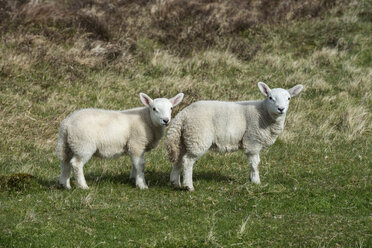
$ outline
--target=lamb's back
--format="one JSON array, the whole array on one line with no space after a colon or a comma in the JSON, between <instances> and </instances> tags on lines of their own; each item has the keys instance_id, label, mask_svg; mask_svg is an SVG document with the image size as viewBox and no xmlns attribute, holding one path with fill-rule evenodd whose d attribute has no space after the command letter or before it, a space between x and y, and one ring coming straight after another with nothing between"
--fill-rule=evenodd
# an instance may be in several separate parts
<instances>
[{"instance_id":1,"label":"lamb's back","mask_svg":"<svg viewBox=\"0 0 372 248\"><path fill-rule=\"evenodd\" d=\"M143 120L143 110L139 108L125 111L115 111L99 109L84 109L76 111L66 118L63 125L65 125L68 133L68 142L72 147L79 146L83 143L95 144L97 148L103 150L111 146L110 150L116 147L124 147L132 132L133 126L136 130L136 133L140 133L140 128L144 129Z\"/></svg>"},{"instance_id":2,"label":"lamb's back","mask_svg":"<svg viewBox=\"0 0 372 248\"><path fill-rule=\"evenodd\" d=\"M198 146L205 146L202 144L209 144L210 142L221 151L235 150L238 149L240 142L246 130L247 118L246 114L247 106L234 102L210 101L199 101L182 110L186 113L182 113L184 119L183 122L183 135L187 146L194 146L193 143L201 144Z\"/></svg>"}]
</instances>

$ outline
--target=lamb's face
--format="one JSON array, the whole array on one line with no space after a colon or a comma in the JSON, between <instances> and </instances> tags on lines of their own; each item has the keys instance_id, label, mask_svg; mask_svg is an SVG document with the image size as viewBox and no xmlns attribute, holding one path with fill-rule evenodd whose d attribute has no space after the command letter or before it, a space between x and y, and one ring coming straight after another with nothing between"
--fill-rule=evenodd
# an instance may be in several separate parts
<instances>
[{"instance_id":1,"label":"lamb's face","mask_svg":"<svg viewBox=\"0 0 372 248\"><path fill-rule=\"evenodd\" d=\"M165 98L159 98L154 100L150 110L151 116L152 121L157 124L160 125L168 126L170 122L171 118L171 115L173 107L172 103L167 99Z\"/></svg>"},{"instance_id":2,"label":"lamb's face","mask_svg":"<svg viewBox=\"0 0 372 248\"><path fill-rule=\"evenodd\" d=\"M143 93L140 93L140 98L144 105L148 107L150 112L150 116L153 123L154 124L158 126L168 126L170 122L171 118L171 115L173 107L179 104L182 100L184 95L181 93L170 99L164 98L159 98L152 100L150 97Z\"/></svg>"},{"instance_id":3,"label":"lamb's face","mask_svg":"<svg viewBox=\"0 0 372 248\"><path fill-rule=\"evenodd\" d=\"M287 110L288 110L289 104L291 97L288 91L280 88L276 88L276 89L271 90L267 97L268 98L267 102L267 106L268 110L271 114L278 115L286 114Z\"/></svg>"},{"instance_id":4,"label":"lamb's face","mask_svg":"<svg viewBox=\"0 0 372 248\"><path fill-rule=\"evenodd\" d=\"M267 109L271 116L276 116L285 115L287 112L291 98L296 95L300 93L303 88L303 86L301 85L297 85L292 88L288 90L287 90L280 88L276 88L271 90L265 83L259 81L258 86L262 93L267 97L266 102Z\"/></svg>"}]
</instances>

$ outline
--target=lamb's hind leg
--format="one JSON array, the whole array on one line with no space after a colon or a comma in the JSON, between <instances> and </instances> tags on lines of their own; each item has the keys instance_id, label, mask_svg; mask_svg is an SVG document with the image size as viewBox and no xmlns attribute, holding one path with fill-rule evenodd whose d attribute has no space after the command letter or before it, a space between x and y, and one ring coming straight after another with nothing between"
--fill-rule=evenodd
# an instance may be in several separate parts
<instances>
[{"instance_id":1,"label":"lamb's hind leg","mask_svg":"<svg viewBox=\"0 0 372 248\"><path fill-rule=\"evenodd\" d=\"M186 154L187 155L184 155L182 159L183 169L183 185L186 189L190 191L194 191L192 175L193 173L193 166L197 159L197 157Z\"/></svg>"},{"instance_id":2,"label":"lamb's hind leg","mask_svg":"<svg viewBox=\"0 0 372 248\"><path fill-rule=\"evenodd\" d=\"M256 184L260 184L260 180L258 167L260 160L259 154L247 154L249 163L250 163L251 167L250 175L249 178L251 182Z\"/></svg>"},{"instance_id":3,"label":"lamb's hind leg","mask_svg":"<svg viewBox=\"0 0 372 248\"><path fill-rule=\"evenodd\" d=\"M62 185L67 189L71 189L70 181L71 167L70 163L66 161L61 161L61 174L59 178L59 183Z\"/></svg>"},{"instance_id":4,"label":"lamb's hind leg","mask_svg":"<svg viewBox=\"0 0 372 248\"><path fill-rule=\"evenodd\" d=\"M85 179L83 170L84 162L83 160L76 156L74 156L71 160L70 162L73 169L74 174L75 178L76 186L79 188L85 189L89 189Z\"/></svg>"},{"instance_id":5,"label":"lamb's hind leg","mask_svg":"<svg viewBox=\"0 0 372 248\"><path fill-rule=\"evenodd\" d=\"M131 181L132 179L135 180L136 176L136 169L134 165L133 163L129 178Z\"/></svg>"},{"instance_id":6,"label":"lamb's hind leg","mask_svg":"<svg viewBox=\"0 0 372 248\"><path fill-rule=\"evenodd\" d=\"M180 177L182 165L182 161L176 161L173 166L170 176L170 180L172 185L176 188L180 188L181 186Z\"/></svg>"},{"instance_id":7,"label":"lamb's hind leg","mask_svg":"<svg viewBox=\"0 0 372 248\"><path fill-rule=\"evenodd\" d=\"M212 144L213 139L213 135L207 130L202 130L197 135L193 133L191 136L196 136L194 137L189 137L188 144L185 150L187 151L185 155L181 158L183 169L183 187L190 191L194 191L193 180L192 176L193 174L193 167L194 163L208 151ZM191 142L194 140L205 141L203 142Z\"/></svg>"}]
</instances>

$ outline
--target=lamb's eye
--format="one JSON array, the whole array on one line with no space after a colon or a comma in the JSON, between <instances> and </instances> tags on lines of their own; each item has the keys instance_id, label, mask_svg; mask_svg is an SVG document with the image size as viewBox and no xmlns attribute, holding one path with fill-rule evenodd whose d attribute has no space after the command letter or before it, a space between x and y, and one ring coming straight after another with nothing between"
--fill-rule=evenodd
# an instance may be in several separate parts
<instances>
[{"instance_id":1,"label":"lamb's eye","mask_svg":"<svg viewBox=\"0 0 372 248\"><path fill-rule=\"evenodd\" d=\"M274 99L270 96L269 99L272 100Z\"/></svg>"},{"instance_id":2,"label":"lamb's eye","mask_svg":"<svg viewBox=\"0 0 372 248\"><path fill-rule=\"evenodd\" d=\"M292 99L290 98L289 96L288 100Z\"/></svg>"},{"instance_id":3,"label":"lamb's eye","mask_svg":"<svg viewBox=\"0 0 372 248\"><path fill-rule=\"evenodd\" d=\"M154 106L153 111L157 111L155 107Z\"/></svg>"},{"instance_id":4,"label":"lamb's eye","mask_svg":"<svg viewBox=\"0 0 372 248\"><path fill-rule=\"evenodd\" d=\"M171 107L171 110L173 110L173 107Z\"/></svg>"}]
</instances>

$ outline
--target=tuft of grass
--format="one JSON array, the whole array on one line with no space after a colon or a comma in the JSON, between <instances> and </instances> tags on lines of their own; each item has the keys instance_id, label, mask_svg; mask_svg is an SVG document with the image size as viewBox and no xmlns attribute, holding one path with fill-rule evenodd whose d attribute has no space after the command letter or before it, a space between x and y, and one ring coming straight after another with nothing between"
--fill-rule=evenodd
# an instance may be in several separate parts
<instances>
[{"instance_id":1,"label":"tuft of grass","mask_svg":"<svg viewBox=\"0 0 372 248\"><path fill-rule=\"evenodd\" d=\"M16 174L4 175L0 175L0 191L10 191L14 190L16 191L29 190L38 186L39 185L35 177L32 175L25 173L14 173Z\"/></svg>"}]
</instances>

